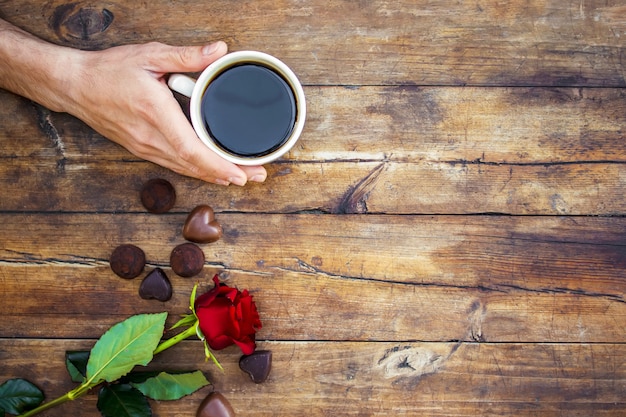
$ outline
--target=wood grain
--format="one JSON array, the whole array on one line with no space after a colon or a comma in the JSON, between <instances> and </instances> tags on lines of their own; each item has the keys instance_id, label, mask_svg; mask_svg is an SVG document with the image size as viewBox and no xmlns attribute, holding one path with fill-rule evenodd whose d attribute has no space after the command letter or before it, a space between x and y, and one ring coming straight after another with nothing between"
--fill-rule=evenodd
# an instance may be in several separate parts
<instances>
[{"instance_id":1,"label":"wood grain","mask_svg":"<svg viewBox=\"0 0 626 417\"><path fill-rule=\"evenodd\" d=\"M625 138L623 128L626 121L626 93L621 89L529 88L496 88L404 87L306 87L308 109L306 126L301 140L285 160L295 162L378 161L426 163L443 162L460 164L535 165L612 162L624 163ZM121 147L109 142L69 115L54 113L8 93L0 91L0 128L7 146L0 148L0 158L31 157L62 160L69 164L75 161L132 161L137 159Z\"/></svg>"},{"instance_id":2,"label":"wood grain","mask_svg":"<svg viewBox=\"0 0 626 417\"><path fill-rule=\"evenodd\" d=\"M70 116L51 112L4 93L2 133L7 142L0 155L3 160L0 176L8 189L0 207L5 210L47 211L100 211L141 210L135 197L143 182L153 176L165 176L174 181L182 197L179 209L192 210L191 202L205 195L217 211L255 211L262 200L264 212L294 212L316 210L333 213L461 214L466 213L497 213L535 215L623 215L625 206L621 191L624 187L624 123L626 103L623 91L614 89L574 89L370 88L350 89L330 87L309 89L310 117L302 140L288 158L269 167L270 177L265 185L236 190L207 186L195 181L183 181L150 164L146 164L118 146L110 143ZM302 188L315 189L314 193L301 193ZM117 186L109 187L112 175ZM26 164L17 158L28 158Z\"/></svg>"},{"instance_id":3,"label":"wood grain","mask_svg":"<svg viewBox=\"0 0 626 417\"><path fill-rule=\"evenodd\" d=\"M200 44L217 39L226 40L232 50L250 49L262 50L280 57L293 67L306 85L484 85L583 86L622 87L626 85L623 63L626 22L623 3L617 0L605 1L563 2L559 0L544 0L531 3L505 2L494 0L475 2L442 1L435 3L426 0L314 2L261 0L257 1L223 1L207 4L191 0L180 1L175 8L168 1L157 0L133 6L122 0L93 3L55 0L44 2L33 0L16 2L4 0L0 6L4 18L43 38L66 45L88 49L96 49L133 42L160 41L175 44Z\"/></svg>"},{"instance_id":4,"label":"wood grain","mask_svg":"<svg viewBox=\"0 0 626 417\"><path fill-rule=\"evenodd\" d=\"M262 330L261 337L282 340L471 340L507 342L546 340L557 342L624 342L623 322L626 315L624 257L624 222L620 219L467 217L284 215L222 214L218 218L226 233L220 242L203 246L207 264L200 280L207 289L214 273L242 288L249 288L257 298L267 326ZM113 323L138 312L177 308L176 314L184 314L194 280L178 277L169 270L170 250L183 241L180 230L186 216L180 215L3 215L5 245L2 274L3 298L10 300L0 307L0 314L8 318L2 336L42 337L47 328L54 328L56 337L96 337ZM133 243L145 250L149 264L145 272L159 265L169 273L176 291L170 303L140 300L137 293L140 279L129 281L116 277L108 266L108 256L118 244ZM43 308L48 327L26 326ZM84 311L97 311L92 317L80 315ZM39 296L23 298L23 293Z\"/></svg>"},{"instance_id":5,"label":"wood grain","mask_svg":"<svg viewBox=\"0 0 626 417\"><path fill-rule=\"evenodd\" d=\"M215 273L232 285L252 291L264 325L258 335L259 347L273 350L274 366L267 382L255 385L237 366L240 352L233 347L217 353L225 373L204 362L202 344L190 340L157 357L154 368L202 370L242 416L623 416L626 412L626 271L626 89L626 6L619 0L507 2L491 0L473 2L412 0L310 1L291 0L102 2L48 0L0 1L0 16L51 42L87 50L148 41L196 45L223 38L232 50L257 49L276 55L292 67L305 86L309 116L301 141L285 158L268 166L268 181L240 188L216 186L185 178L137 158L69 115L56 113L0 90L0 381L19 376L37 383L50 399L74 388L64 369L64 351L90 348L108 327L134 314L169 311L168 325L187 312L189 294L196 281L207 290ZM198 204L211 204L225 232L220 242L202 246L207 260L202 274L192 279L177 277L169 266L170 252L182 239L181 230L187 214ZM146 251L149 269L163 267L174 285L174 296L167 304L138 297L139 280L120 280L109 268L108 259L115 246L132 242ZM170 214L150 216L141 205L138 192L146 181L159 176L173 183L179 199ZM152 402L155 417L192 416L209 388L177 402ZM95 394L47 412L46 416L97 416Z\"/></svg>"},{"instance_id":6,"label":"wood grain","mask_svg":"<svg viewBox=\"0 0 626 417\"><path fill-rule=\"evenodd\" d=\"M26 164L10 159L0 166L0 180L5 183L6 196L0 203L0 210L38 212L54 211L73 212L94 212L143 211L138 197L142 184L152 177L171 178L181 195L175 211L189 211L198 204L210 204L218 211L246 212L297 213L314 211L335 214L477 214L495 213L518 215L589 215L620 216L626 214L626 207L622 192L626 184L626 165L614 163L513 166L495 164L444 162L324 162L305 164L281 163L268 167L268 179L264 185L251 184L243 189L218 187L180 178L144 162L112 162L108 163L41 160Z\"/></svg>"},{"instance_id":7,"label":"wood grain","mask_svg":"<svg viewBox=\"0 0 626 417\"><path fill-rule=\"evenodd\" d=\"M578 416L621 416L626 410L624 399L626 349L623 344L528 344L376 342L341 343L297 342L262 342L260 346L273 351L273 372L264 384L255 384L237 367L238 353L229 348L216 354L226 370L222 374L212 364L204 362L202 345L197 342L186 342L158 356L149 369L186 370L202 369L213 383L213 389L220 391L229 399L238 415L270 416L281 415L306 415L387 416L391 412L401 415L464 416L488 415L551 416L567 415ZM62 394L73 387L64 368L64 350L89 349L94 341L76 340L16 340L0 339L0 347L5 375L28 376L53 396ZM174 402L151 402L156 416L193 416L200 401L212 389L206 388L196 394ZM90 395L46 413L50 417L71 415L96 416L95 395ZM44 355L51 360L36 363L25 369L22 364L29 358Z\"/></svg>"}]
</instances>

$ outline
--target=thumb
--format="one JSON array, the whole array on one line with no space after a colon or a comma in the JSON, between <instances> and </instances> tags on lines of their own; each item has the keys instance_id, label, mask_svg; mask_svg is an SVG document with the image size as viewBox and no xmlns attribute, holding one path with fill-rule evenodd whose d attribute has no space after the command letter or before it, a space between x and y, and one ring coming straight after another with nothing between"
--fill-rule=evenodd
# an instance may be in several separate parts
<instances>
[{"instance_id":1,"label":"thumb","mask_svg":"<svg viewBox=\"0 0 626 417\"><path fill-rule=\"evenodd\" d=\"M203 46L171 46L163 45L163 49L157 53L158 57L155 63L158 67L157 72L195 72L203 70L210 64L227 53L227 46L222 40L214 43Z\"/></svg>"}]
</instances>

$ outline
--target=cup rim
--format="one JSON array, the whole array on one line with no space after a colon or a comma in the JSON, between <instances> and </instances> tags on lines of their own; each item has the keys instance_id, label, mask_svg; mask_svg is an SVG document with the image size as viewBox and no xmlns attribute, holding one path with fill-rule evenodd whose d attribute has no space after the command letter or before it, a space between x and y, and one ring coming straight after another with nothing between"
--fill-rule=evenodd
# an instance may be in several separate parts
<instances>
[{"instance_id":1,"label":"cup rim","mask_svg":"<svg viewBox=\"0 0 626 417\"><path fill-rule=\"evenodd\" d=\"M274 56L258 51L235 51L227 54L210 64L200 75L196 81L190 100L190 116L192 124L201 141L208 147L224 159L239 165L262 165L274 161L290 151L298 140L303 130L306 116L306 102L303 88L294 72L284 63ZM296 103L296 118L290 135L284 143L272 152L261 156L248 156L235 155L226 151L216 144L205 127L201 113L201 99L209 83L224 70L233 66L246 63L263 65L275 71L284 78L295 95Z\"/></svg>"}]
</instances>

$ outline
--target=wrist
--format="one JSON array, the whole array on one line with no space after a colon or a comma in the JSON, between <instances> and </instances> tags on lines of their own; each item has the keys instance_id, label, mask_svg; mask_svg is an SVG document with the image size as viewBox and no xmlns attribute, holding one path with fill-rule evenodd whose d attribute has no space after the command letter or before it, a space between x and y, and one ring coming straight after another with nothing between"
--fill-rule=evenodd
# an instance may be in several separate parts
<instances>
[{"instance_id":1,"label":"wrist","mask_svg":"<svg viewBox=\"0 0 626 417\"><path fill-rule=\"evenodd\" d=\"M71 79L81 65L83 51L52 44L39 39L11 25L4 21L0 20L0 87L32 100L54 111L65 112L71 105L70 91L72 84Z\"/></svg>"}]
</instances>

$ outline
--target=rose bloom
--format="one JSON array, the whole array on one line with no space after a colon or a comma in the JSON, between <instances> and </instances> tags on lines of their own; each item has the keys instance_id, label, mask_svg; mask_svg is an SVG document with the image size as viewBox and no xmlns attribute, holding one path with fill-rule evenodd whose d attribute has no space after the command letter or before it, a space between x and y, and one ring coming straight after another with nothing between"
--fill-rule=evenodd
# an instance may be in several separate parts
<instances>
[{"instance_id":1,"label":"rose bloom","mask_svg":"<svg viewBox=\"0 0 626 417\"><path fill-rule=\"evenodd\" d=\"M262 326L253 298L246 290L242 291L220 283L217 274L213 278L215 287L197 298L195 302L195 312L199 321L199 326L209 346L215 350L223 349L233 344L238 345L244 355L252 354L255 349L255 334Z\"/></svg>"}]
</instances>

